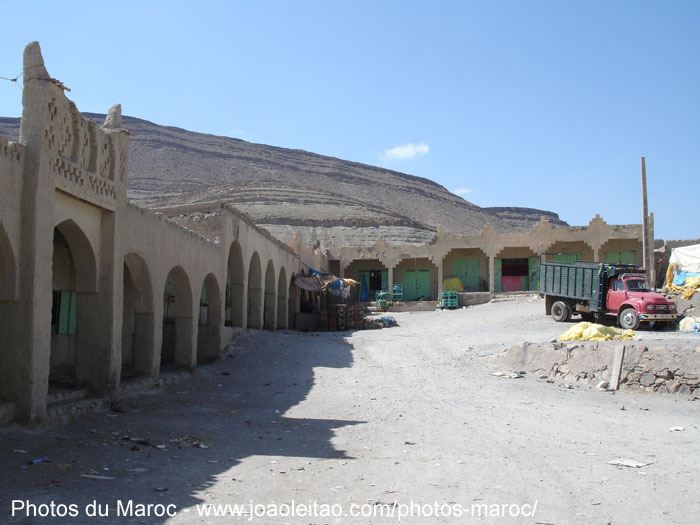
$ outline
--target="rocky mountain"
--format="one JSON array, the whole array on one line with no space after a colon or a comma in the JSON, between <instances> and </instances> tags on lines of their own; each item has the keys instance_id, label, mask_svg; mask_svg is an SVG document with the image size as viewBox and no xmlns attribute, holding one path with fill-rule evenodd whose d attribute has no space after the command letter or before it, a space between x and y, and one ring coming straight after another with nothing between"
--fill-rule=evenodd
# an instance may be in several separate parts
<instances>
[{"instance_id":1,"label":"rocky mountain","mask_svg":"<svg viewBox=\"0 0 700 525\"><path fill-rule=\"evenodd\" d=\"M333 245L370 245L380 234L389 242L399 244L431 242L439 223L449 231L469 234L478 232L489 222L499 231L528 231L542 216L556 224L565 224L552 212L522 208L481 208L453 194L433 181L391 170L302 151L252 143L237 139L197 133L178 128L161 126L141 119L124 116L121 125L131 131L128 194L130 199L153 209L177 207L189 204L224 201L249 214L254 221L286 243L300 230L305 239ZM19 133L19 119L0 118L0 135L16 140ZM85 113L86 117L102 122L105 115Z\"/></svg>"}]
</instances>

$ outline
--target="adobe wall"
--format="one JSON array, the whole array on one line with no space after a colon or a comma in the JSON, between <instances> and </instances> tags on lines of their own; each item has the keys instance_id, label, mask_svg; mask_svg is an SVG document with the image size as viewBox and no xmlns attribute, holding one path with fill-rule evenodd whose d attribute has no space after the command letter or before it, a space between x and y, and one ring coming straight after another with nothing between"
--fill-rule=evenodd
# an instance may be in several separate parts
<instances>
[{"instance_id":1,"label":"adobe wall","mask_svg":"<svg viewBox=\"0 0 700 525\"><path fill-rule=\"evenodd\" d=\"M550 253L555 249L568 253L580 253L582 259L586 258L595 261L605 261L606 250L619 251L634 251L641 266L642 236L642 225L609 225L597 214L587 226L556 226L543 219L528 232L510 233L498 233L488 223L480 233L472 235L460 235L448 232L439 226L434 243L419 245L392 245L380 237L372 246L328 248L327 253L328 259L341 268L341 273L355 261L377 259L389 270L391 284L402 281L394 273L401 261L412 259L427 259L437 267L431 287L441 292L443 279L452 276L451 262L458 257L457 253L480 255L480 272L488 285L488 291L494 292L498 287L495 282L495 263L497 258L526 258Z\"/></svg>"},{"instance_id":2,"label":"adobe wall","mask_svg":"<svg viewBox=\"0 0 700 525\"><path fill-rule=\"evenodd\" d=\"M318 263L327 269L327 260L316 250L302 249L306 258L302 260L292 248L278 241L237 210L216 204L216 230L213 241L165 217L130 204L126 200L129 132L121 127L121 107L113 106L102 125L85 118L65 95L66 87L47 73L38 43L27 45L24 57L23 114L18 145L0 138L0 270L0 346L0 401L10 402L19 421L46 422L52 401L66 398L55 386L110 397L120 396L125 366L133 377L158 382L163 366L192 370L201 362L219 357L229 338L247 328L286 329L299 307L299 296L290 284L294 275ZM226 320L226 312L236 310L237 317ZM194 215L184 213L185 224Z\"/></svg>"},{"instance_id":3,"label":"adobe wall","mask_svg":"<svg viewBox=\"0 0 700 525\"><path fill-rule=\"evenodd\" d=\"M2 189L0 195L0 302L15 299L17 292L17 261L19 246L19 235L21 219L17 205L21 200L22 194L22 175L24 163L24 149L21 144L9 141L5 137L0 137L0 185Z\"/></svg>"},{"instance_id":4,"label":"adobe wall","mask_svg":"<svg viewBox=\"0 0 700 525\"><path fill-rule=\"evenodd\" d=\"M16 336L14 327L18 320L15 305L19 295L19 259L21 216L18 205L22 198L22 175L24 167L24 149L21 144L10 142L5 137L0 137L0 197L0 318L6 324L0 331L0 366L0 401L13 398L13 371L17 364L17 355L4 349L14 348Z\"/></svg>"}]
</instances>

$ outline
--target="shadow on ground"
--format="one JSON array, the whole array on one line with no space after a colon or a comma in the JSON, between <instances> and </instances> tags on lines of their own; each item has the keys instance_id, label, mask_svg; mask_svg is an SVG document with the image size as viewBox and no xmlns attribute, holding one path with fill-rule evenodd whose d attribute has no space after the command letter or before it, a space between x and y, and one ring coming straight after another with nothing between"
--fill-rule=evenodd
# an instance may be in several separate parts
<instances>
[{"instance_id":1,"label":"shadow on ground","mask_svg":"<svg viewBox=\"0 0 700 525\"><path fill-rule=\"evenodd\" d=\"M168 517L133 515L146 504L175 505L179 511L203 502L202 494L224 476L236 479L236 467L243 459L255 456L318 458L347 458L345 451L336 449L331 442L335 429L362 422L319 418L297 419L283 416L286 411L304 401L314 387L314 367L344 368L352 365L352 348L343 338L333 334L312 334L253 332L240 337L231 348L231 356L199 368L193 377L133 399L133 408L124 414L106 413L88 415L65 427L46 430L32 430L16 427L0 432L0 516L3 523L47 523L66 519L58 516L67 512L69 523L95 522L86 513L86 506L94 502L110 512L108 520L123 523L163 523ZM118 501L125 507L132 500L132 516L116 516ZM70 516L71 510L77 510L78 516ZM32 465L32 460L48 458Z\"/></svg>"}]
</instances>

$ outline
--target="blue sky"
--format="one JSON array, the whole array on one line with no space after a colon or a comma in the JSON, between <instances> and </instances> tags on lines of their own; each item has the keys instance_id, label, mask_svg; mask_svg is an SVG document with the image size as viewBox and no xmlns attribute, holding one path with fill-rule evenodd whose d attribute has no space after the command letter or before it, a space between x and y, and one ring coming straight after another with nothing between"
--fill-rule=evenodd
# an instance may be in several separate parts
<instances>
[{"instance_id":1,"label":"blue sky","mask_svg":"<svg viewBox=\"0 0 700 525\"><path fill-rule=\"evenodd\" d=\"M0 76L13 77L21 71L22 50L29 41L40 41L49 73L73 89L69 95L84 112L105 112L113 103L122 103L124 114L166 125L284 147L297 148L430 178L479 206L522 206L552 210L572 225L586 225L597 212L611 224L641 223L640 156L646 156L650 211L655 213L656 238L700 238L700 207L697 196L700 179L700 3L696 1L349 1L234 1L10 2L0 0L6 18L0 37ZM21 89L0 79L0 116L21 116Z\"/></svg>"}]
</instances>

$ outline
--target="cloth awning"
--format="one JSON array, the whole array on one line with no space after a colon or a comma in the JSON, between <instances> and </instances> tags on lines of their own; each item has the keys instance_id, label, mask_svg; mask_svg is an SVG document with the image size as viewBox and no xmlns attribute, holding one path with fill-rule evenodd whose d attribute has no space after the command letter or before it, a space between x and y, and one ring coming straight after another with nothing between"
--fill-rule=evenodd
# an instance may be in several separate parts
<instances>
[{"instance_id":1,"label":"cloth awning","mask_svg":"<svg viewBox=\"0 0 700 525\"><path fill-rule=\"evenodd\" d=\"M700 244L682 247L673 248L669 262L669 266L676 266L681 271L691 273L696 273L700 272Z\"/></svg>"},{"instance_id":2,"label":"cloth awning","mask_svg":"<svg viewBox=\"0 0 700 525\"><path fill-rule=\"evenodd\" d=\"M329 291L339 296L342 290L358 284L354 279L341 279L332 274L319 272L312 270L312 274L307 276L301 275L296 275L293 282L298 287L305 290L320 292Z\"/></svg>"}]
</instances>

